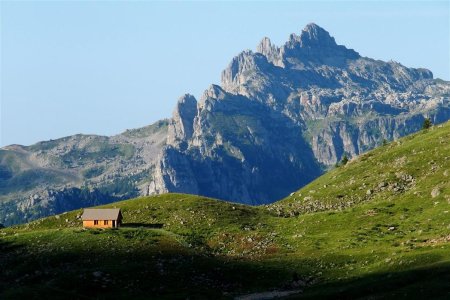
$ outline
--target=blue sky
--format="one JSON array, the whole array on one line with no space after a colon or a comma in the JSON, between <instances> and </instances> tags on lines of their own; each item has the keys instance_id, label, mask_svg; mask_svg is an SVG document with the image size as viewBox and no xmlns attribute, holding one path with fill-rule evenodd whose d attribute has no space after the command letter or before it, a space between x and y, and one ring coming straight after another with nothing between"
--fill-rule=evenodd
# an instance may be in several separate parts
<instances>
[{"instance_id":1,"label":"blue sky","mask_svg":"<svg viewBox=\"0 0 450 300\"><path fill-rule=\"evenodd\" d=\"M1 119L0 146L16 143L28 145L38 141L56 138L78 133L112 135L130 128L145 126L159 119L169 117L179 96L189 92L198 98L210 84L220 82L220 73L236 54L245 49L254 49L263 36L267 36L278 45L284 43L292 32L299 32L308 22L314 22L328 30L338 43L354 49L364 56L385 60L395 60L409 67L427 67L436 76L450 81L450 1L393 1L275 2L199 2L101 1L97 2L55 1L50 2L34 1L27 2L1 1Z\"/></svg>"}]
</instances>

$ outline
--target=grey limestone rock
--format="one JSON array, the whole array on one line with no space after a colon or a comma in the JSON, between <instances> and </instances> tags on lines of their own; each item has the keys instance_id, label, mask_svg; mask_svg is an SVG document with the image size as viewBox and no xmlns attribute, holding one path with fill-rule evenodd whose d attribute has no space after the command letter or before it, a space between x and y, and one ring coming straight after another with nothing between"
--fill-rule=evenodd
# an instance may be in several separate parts
<instances>
[{"instance_id":1,"label":"grey limestone rock","mask_svg":"<svg viewBox=\"0 0 450 300\"><path fill-rule=\"evenodd\" d=\"M375 147L385 139L392 140L419 130L425 116L431 116L435 124L450 119L448 97L444 96L448 91L449 83L434 81L432 73L425 69L408 68L396 62L384 62L362 57L356 51L337 44L327 31L315 24L310 23L298 34L292 34L287 42L278 48L267 38L263 38L255 52L247 50L236 56L222 73L221 86L212 86L206 90L199 103L197 115L194 119L192 138L185 139L185 147L175 154L183 157L183 163L172 168L197 179L198 194L253 204L272 202L284 196L312 179L307 175L317 176L326 168L333 165L346 154L351 157ZM166 177L169 182L160 181L164 186L174 184ZM177 182L190 181L179 178ZM190 171L186 172L186 166L190 166Z\"/></svg>"},{"instance_id":2,"label":"grey limestone rock","mask_svg":"<svg viewBox=\"0 0 450 300\"><path fill-rule=\"evenodd\" d=\"M194 119L197 114L197 101L192 95L186 94L179 99L175 109L173 113L173 116L169 123L168 132L168 143L174 144L191 138L193 133L193 123Z\"/></svg>"}]
</instances>

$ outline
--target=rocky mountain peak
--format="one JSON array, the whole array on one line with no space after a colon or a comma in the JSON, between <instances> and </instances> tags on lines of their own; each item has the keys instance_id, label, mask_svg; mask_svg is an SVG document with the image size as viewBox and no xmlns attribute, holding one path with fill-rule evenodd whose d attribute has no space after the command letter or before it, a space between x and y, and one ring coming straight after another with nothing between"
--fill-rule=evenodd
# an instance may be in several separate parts
<instances>
[{"instance_id":1,"label":"rocky mountain peak","mask_svg":"<svg viewBox=\"0 0 450 300\"><path fill-rule=\"evenodd\" d=\"M317 75L317 68L322 68L322 66L343 69L347 67L350 61L362 58L357 52L342 45L338 45L333 37L323 28L311 22L301 31L300 35L294 33L290 35L288 40L281 48L274 45L268 37L264 37L258 45L255 52L247 50L234 57L228 66L222 73L221 84L223 89L228 92L249 95L256 95L250 92L248 87L252 86L252 91L259 91L264 89L262 84L267 80L260 80L269 76L279 77L280 69L309 70ZM326 74L326 80L321 80L324 86L337 86L340 84L336 78L335 74ZM310 75L299 82L305 86L309 84ZM319 77L325 77L321 74L311 81L313 84L317 84ZM261 82L254 82L258 80Z\"/></svg>"},{"instance_id":2,"label":"rocky mountain peak","mask_svg":"<svg viewBox=\"0 0 450 300\"><path fill-rule=\"evenodd\" d=\"M292 59L301 61L300 65L307 62L312 62L317 65L321 65L342 66L347 59L357 59L361 57L356 51L337 44L334 38L323 28L313 23L309 23L302 31L299 35L295 34L291 34L288 41L286 43L281 49L283 56L283 61L287 62L287 65L292 64ZM298 65L299 61L295 61L293 65Z\"/></svg>"},{"instance_id":3,"label":"rocky mountain peak","mask_svg":"<svg viewBox=\"0 0 450 300\"><path fill-rule=\"evenodd\" d=\"M284 67L284 66L281 59L281 55L280 48L274 45L268 37L264 37L261 41L257 47L256 52L260 53L266 57L268 61L277 66Z\"/></svg>"},{"instance_id":4,"label":"rocky mountain peak","mask_svg":"<svg viewBox=\"0 0 450 300\"><path fill-rule=\"evenodd\" d=\"M329 32L314 23L308 23L302 31L299 37L300 42L302 47L314 47L325 46L330 47L337 46L334 38L330 36Z\"/></svg>"},{"instance_id":5,"label":"rocky mountain peak","mask_svg":"<svg viewBox=\"0 0 450 300\"><path fill-rule=\"evenodd\" d=\"M257 47L256 53L257 52L258 52L266 56L270 56L277 52L277 48L276 46L272 44L271 40L267 37L264 37L261 41Z\"/></svg>"}]
</instances>

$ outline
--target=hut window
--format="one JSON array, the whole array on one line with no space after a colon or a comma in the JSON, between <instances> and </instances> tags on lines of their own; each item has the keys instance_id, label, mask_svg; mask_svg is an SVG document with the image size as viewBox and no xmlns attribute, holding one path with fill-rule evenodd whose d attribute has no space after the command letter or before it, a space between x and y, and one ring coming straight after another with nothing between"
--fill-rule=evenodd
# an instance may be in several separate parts
<instances>
[{"instance_id":1,"label":"hut window","mask_svg":"<svg viewBox=\"0 0 450 300\"><path fill-rule=\"evenodd\" d=\"M105 220L104 223L104 225L108 225L108 220Z\"/></svg>"},{"instance_id":2,"label":"hut window","mask_svg":"<svg viewBox=\"0 0 450 300\"><path fill-rule=\"evenodd\" d=\"M94 225L98 225L98 220L94 220Z\"/></svg>"}]
</instances>

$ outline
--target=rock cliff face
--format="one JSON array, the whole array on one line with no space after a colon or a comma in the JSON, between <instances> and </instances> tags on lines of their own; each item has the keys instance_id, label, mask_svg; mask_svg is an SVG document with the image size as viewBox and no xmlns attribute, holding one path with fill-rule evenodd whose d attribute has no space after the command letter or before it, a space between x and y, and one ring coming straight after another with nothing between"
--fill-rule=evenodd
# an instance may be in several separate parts
<instances>
[{"instance_id":1,"label":"rock cliff face","mask_svg":"<svg viewBox=\"0 0 450 300\"><path fill-rule=\"evenodd\" d=\"M309 182L321 173L321 169L314 156L313 152L302 136L303 129L298 122L264 104L241 95L229 93L218 86L212 86L205 93L197 106L199 111L193 120L193 133L191 138L180 141L169 135L174 131L170 127L178 127L184 120L175 117L169 126L168 141L176 140L175 144L169 141L164 149L160 162L156 167L154 189L150 192L172 191L196 193L219 198L255 204L266 203L273 199L279 199L294 187Z\"/></svg>"},{"instance_id":2,"label":"rock cliff face","mask_svg":"<svg viewBox=\"0 0 450 300\"><path fill-rule=\"evenodd\" d=\"M273 202L318 176L323 169L333 165L346 154L351 157L379 145L384 139L392 140L420 129L425 116L430 117L435 124L450 119L449 98L450 85L446 82L433 80L432 74L429 70L407 68L396 62L384 62L362 57L356 51L337 44L327 31L314 24L308 24L299 35L293 34L283 46L277 47L267 38L262 39L255 52L245 51L236 56L222 74L222 86L210 86L197 105L197 113L195 117L186 112L189 118L179 118L180 113L176 110L169 129L168 145L163 150L161 162L156 168L154 187L150 192L182 191L253 204ZM194 133L181 139L171 133L190 120ZM177 106L178 110L183 105L182 101Z\"/></svg>"},{"instance_id":3,"label":"rock cliff face","mask_svg":"<svg viewBox=\"0 0 450 300\"><path fill-rule=\"evenodd\" d=\"M351 157L377 146L385 139L392 140L420 129L426 116L436 124L450 119L450 83L434 78L430 70L408 68L396 62L385 62L363 57L355 51L337 44L327 31L315 24L308 24L299 35L293 33L284 45L277 47L267 37L262 40L255 52L247 50L237 55L223 72L220 86L213 85L206 90L198 102L193 96L186 94L179 99L171 119L148 127L127 132L114 137L76 136L54 141L39 143L30 147L16 146L5 147L0 152L0 203L8 213L0 213L0 223L12 223L72 207L61 205L66 200L79 206L85 206L96 201L107 202L123 197L171 192L193 193L246 203L259 204L276 201L317 177L327 168L335 164L345 154ZM32 214L38 207L42 213ZM21 214L18 218L16 210L18 206Z\"/></svg>"},{"instance_id":4,"label":"rock cliff face","mask_svg":"<svg viewBox=\"0 0 450 300\"><path fill-rule=\"evenodd\" d=\"M193 121L197 113L197 100L191 95L187 94L179 99L175 109L173 113L173 117L170 122L168 136L168 143L174 144L185 141L191 138L193 134Z\"/></svg>"}]
</instances>

